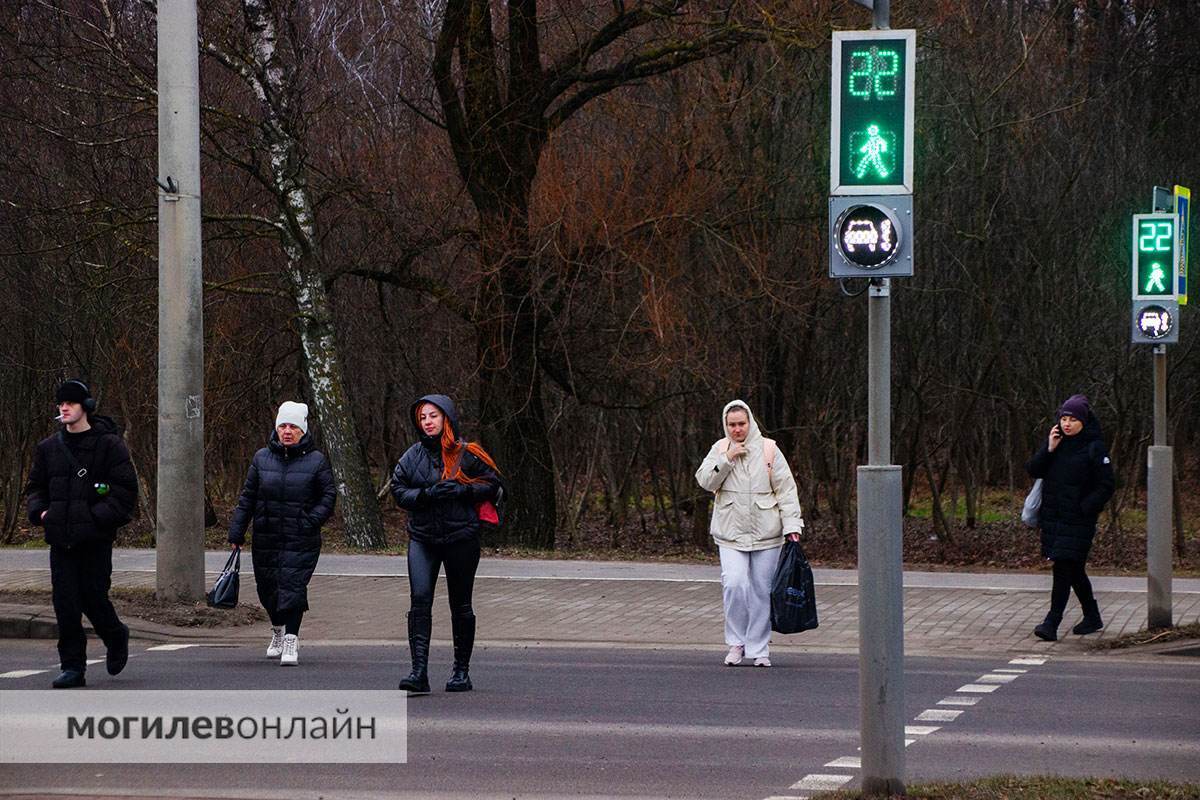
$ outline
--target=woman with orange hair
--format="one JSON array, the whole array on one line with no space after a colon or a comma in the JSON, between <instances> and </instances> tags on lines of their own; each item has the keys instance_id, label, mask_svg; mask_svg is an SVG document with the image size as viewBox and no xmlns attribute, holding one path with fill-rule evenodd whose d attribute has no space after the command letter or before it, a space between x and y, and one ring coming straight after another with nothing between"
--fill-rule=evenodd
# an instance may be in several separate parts
<instances>
[{"instance_id":1,"label":"woman with orange hair","mask_svg":"<svg viewBox=\"0 0 1200 800\"><path fill-rule=\"evenodd\" d=\"M434 394L425 396L412 405L411 416L420 439L402 455L391 477L391 491L399 506L408 512L409 544L407 558L411 605L408 615L408 634L413 668L398 686L414 695L430 693L427 670L432 624L432 604L439 567L445 565L454 647L454 668L446 687L447 692L471 691L472 687L468 672L475 634L475 618L472 607L473 584L480 557L480 535L483 524L497 521L494 505L501 487L496 465L482 447L459 437L458 411L450 397Z\"/></svg>"}]
</instances>

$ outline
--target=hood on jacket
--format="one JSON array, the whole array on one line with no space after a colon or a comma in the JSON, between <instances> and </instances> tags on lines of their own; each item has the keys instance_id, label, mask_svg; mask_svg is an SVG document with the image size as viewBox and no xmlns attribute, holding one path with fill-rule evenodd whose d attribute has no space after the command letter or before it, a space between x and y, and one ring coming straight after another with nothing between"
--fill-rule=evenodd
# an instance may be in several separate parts
<instances>
[{"instance_id":1,"label":"hood on jacket","mask_svg":"<svg viewBox=\"0 0 1200 800\"><path fill-rule=\"evenodd\" d=\"M420 437L425 436L417 420L417 411L422 404L427 403L435 405L449 421L457 439L462 436L457 409L453 401L447 396L439 394L427 394L413 403L410 408L410 420Z\"/></svg>"},{"instance_id":2,"label":"hood on jacket","mask_svg":"<svg viewBox=\"0 0 1200 800\"><path fill-rule=\"evenodd\" d=\"M761 454L763 447L763 437L755 417L747 404L741 400L732 400L724 406L721 416L721 430L724 437L729 438L725 423L727 415L731 409L739 408L745 411L749 419L748 434L744 443L748 452Z\"/></svg>"},{"instance_id":3,"label":"hood on jacket","mask_svg":"<svg viewBox=\"0 0 1200 800\"><path fill-rule=\"evenodd\" d=\"M119 425L110 417L92 413L87 415L87 419L89 426L97 435L112 434L123 436L123 428ZM67 430L64 424L63 431Z\"/></svg>"}]
</instances>

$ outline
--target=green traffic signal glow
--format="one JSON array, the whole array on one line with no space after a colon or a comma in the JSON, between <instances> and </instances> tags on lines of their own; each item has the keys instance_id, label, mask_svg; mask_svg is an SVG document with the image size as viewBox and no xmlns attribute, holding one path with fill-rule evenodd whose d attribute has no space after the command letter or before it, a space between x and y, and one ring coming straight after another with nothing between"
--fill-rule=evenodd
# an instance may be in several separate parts
<instances>
[{"instance_id":1,"label":"green traffic signal glow","mask_svg":"<svg viewBox=\"0 0 1200 800\"><path fill-rule=\"evenodd\" d=\"M1136 215L1134 222L1134 249L1133 256L1135 297L1170 297L1175 295L1175 222L1173 216L1162 214L1149 215Z\"/></svg>"},{"instance_id":2,"label":"green traffic signal glow","mask_svg":"<svg viewBox=\"0 0 1200 800\"><path fill-rule=\"evenodd\" d=\"M888 186L904 183L908 158L905 137L907 42L904 38L846 42L841 48L838 93L839 133L837 186Z\"/></svg>"},{"instance_id":3,"label":"green traffic signal glow","mask_svg":"<svg viewBox=\"0 0 1200 800\"><path fill-rule=\"evenodd\" d=\"M897 80L900 69L900 53L895 49L872 46L867 49L852 51L850 56L849 93L852 97L864 99L893 97L898 91Z\"/></svg>"}]
</instances>

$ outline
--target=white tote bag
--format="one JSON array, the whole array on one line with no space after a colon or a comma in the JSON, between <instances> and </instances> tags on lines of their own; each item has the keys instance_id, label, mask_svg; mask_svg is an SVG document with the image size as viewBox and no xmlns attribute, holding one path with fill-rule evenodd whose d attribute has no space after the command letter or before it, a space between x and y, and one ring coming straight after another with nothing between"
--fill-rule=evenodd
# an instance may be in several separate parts
<instances>
[{"instance_id":1,"label":"white tote bag","mask_svg":"<svg viewBox=\"0 0 1200 800\"><path fill-rule=\"evenodd\" d=\"M1039 514L1042 498L1043 480L1039 478L1035 480L1031 489L1024 502L1021 517L1023 523L1030 528L1037 528L1039 525Z\"/></svg>"}]
</instances>

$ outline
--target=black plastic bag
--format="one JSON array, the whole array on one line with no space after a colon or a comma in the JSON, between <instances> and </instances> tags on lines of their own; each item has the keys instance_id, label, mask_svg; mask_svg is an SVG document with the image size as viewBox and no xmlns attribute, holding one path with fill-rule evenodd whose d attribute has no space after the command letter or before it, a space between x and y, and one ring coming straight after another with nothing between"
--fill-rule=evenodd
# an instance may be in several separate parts
<instances>
[{"instance_id":1,"label":"black plastic bag","mask_svg":"<svg viewBox=\"0 0 1200 800\"><path fill-rule=\"evenodd\" d=\"M211 607L230 609L237 606L240 583L240 559L241 549L237 548L231 554L222 572L216 581L211 591L206 594L207 605Z\"/></svg>"},{"instance_id":2,"label":"black plastic bag","mask_svg":"<svg viewBox=\"0 0 1200 800\"><path fill-rule=\"evenodd\" d=\"M771 597L771 626L773 631L786 634L795 633L818 628L818 620L813 573L799 543L787 539L783 546L772 584Z\"/></svg>"}]
</instances>

